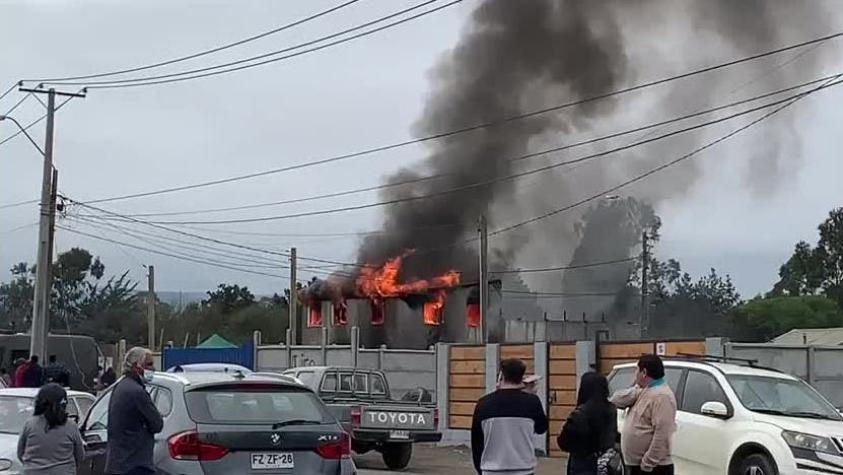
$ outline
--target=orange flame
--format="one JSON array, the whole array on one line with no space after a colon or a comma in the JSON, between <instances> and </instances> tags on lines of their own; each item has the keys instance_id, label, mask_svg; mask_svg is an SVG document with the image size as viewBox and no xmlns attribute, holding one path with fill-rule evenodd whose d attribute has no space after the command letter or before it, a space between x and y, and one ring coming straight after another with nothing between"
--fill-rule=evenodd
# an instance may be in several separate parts
<instances>
[{"instance_id":1,"label":"orange flame","mask_svg":"<svg viewBox=\"0 0 843 475\"><path fill-rule=\"evenodd\" d=\"M378 268L370 266L362 268L356 282L360 293L370 298L396 297L427 292L431 289L456 287L460 282L460 276L458 272L451 270L441 275L428 280L417 280L405 283L399 283L399 276L404 258L413 252L409 251L401 255L388 260L382 267Z\"/></svg>"},{"instance_id":2,"label":"orange flame","mask_svg":"<svg viewBox=\"0 0 843 475\"><path fill-rule=\"evenodd\" d=\"M446 299L446 291L441 289L434 293L434 301L424 302L423 311L424 324L438 326L442 321L442 316Z\"/></svg>"}]
</instances>

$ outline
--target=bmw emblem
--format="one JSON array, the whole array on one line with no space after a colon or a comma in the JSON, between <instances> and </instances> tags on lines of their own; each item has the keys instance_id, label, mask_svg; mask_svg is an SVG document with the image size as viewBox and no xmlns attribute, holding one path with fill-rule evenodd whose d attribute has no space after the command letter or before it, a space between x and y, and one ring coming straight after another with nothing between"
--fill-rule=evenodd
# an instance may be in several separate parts
<instances>
[{"instance_id":1,"label":"bmw emblem","mask_svg":"<svg viewBox=\"0 0 843 475\"><path fill-rule=\"evenodd\" d=\"M273 445L278 445L281 443L281 439L282 439L281 435L277 433L273 433L272 435L271 433L270 439Z\"/></svg>"}]
</instances>

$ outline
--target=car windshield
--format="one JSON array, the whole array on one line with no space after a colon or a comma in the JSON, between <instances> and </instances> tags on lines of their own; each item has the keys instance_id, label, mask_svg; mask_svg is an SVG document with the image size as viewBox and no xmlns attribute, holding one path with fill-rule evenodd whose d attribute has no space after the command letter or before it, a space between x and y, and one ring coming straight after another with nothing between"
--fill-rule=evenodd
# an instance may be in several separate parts
<instances>
[{"instance_id":1,"label":"car windshield","mask_svg":"<svg viewBox=\"0 0 843 475\"><path fill-rule=\"evenodd\" d=\"M195 422L217 424L277 424L295 420L315 421L320 423L332 421L332 417L323 404L314 394L308 391L271 387L266 388L231 388L219 389L213 388L190 391L185 394L189 415Z\"/></svg>"},{"instance_id":2,"label":"car windshield","mask_svg":"<svg viewBox=\"0 0 843 475\"><path fill-rule=\"evenodd\" d=\"M727 378L744 406L753 411L800 417L812 417L836 420L843 419L835 408L813 389L803 381L761 376L734 375Z\"/></svg>"},{"instance_id":3,"label":"car windshield","mask_svg":"<svg viewBox=\"0 0 843 475\"><path fill-rule=\"evenodd\" d=\"M33 402L32 398L24 397L0 396L0 433L19 434L26 420L32 415L33 409Z\"/></svg>"}]
</instances>

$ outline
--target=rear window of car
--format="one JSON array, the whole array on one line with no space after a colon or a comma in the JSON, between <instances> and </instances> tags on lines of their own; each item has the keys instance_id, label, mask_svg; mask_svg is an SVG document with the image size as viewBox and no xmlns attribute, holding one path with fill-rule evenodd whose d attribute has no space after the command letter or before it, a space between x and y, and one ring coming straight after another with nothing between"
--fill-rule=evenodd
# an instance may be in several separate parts
<instances>
[{"instance_id":1,"label":"rear window of car","mask_svg":"<svg viewBox=\"0 0 843 475\"><path fill-rule=\"evenodd\" d=\"M333 420L322 402L311 392L302 390L274 387L252 388L211 388L187 391L185 395L189 416L197 423L218 424L271 424L294 420L302 420L328 422Z\"/></svg>"}]
</instances>

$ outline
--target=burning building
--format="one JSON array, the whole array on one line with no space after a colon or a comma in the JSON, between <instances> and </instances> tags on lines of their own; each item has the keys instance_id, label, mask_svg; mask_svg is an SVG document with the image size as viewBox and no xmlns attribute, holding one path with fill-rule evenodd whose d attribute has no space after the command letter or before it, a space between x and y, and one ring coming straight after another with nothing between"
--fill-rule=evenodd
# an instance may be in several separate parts
<instances>
[{"instance_id":1,"label":"burning building","mask_svg":"<svg viewBox=\"0 0 843 475\"><path fill-rule=\"evenodd\" d=\"M428 279L413 278L403 274L403 262L414 252L407 251L388 260L382 266L362 265L353 274L338 272L324 280L315 280L300 292L299 298L307 308L302 343L317 343L321 337L321 328L328 328L331 341L341 343L348 342L348 330L351 325L361 328L361 343L368 348L385 344L392 347L425 348L439 341L463 341L471 338L471 333L479 328L479 308L476 283L465 284L457 270L449 270Z\"/></svg>"}]
</instances>

